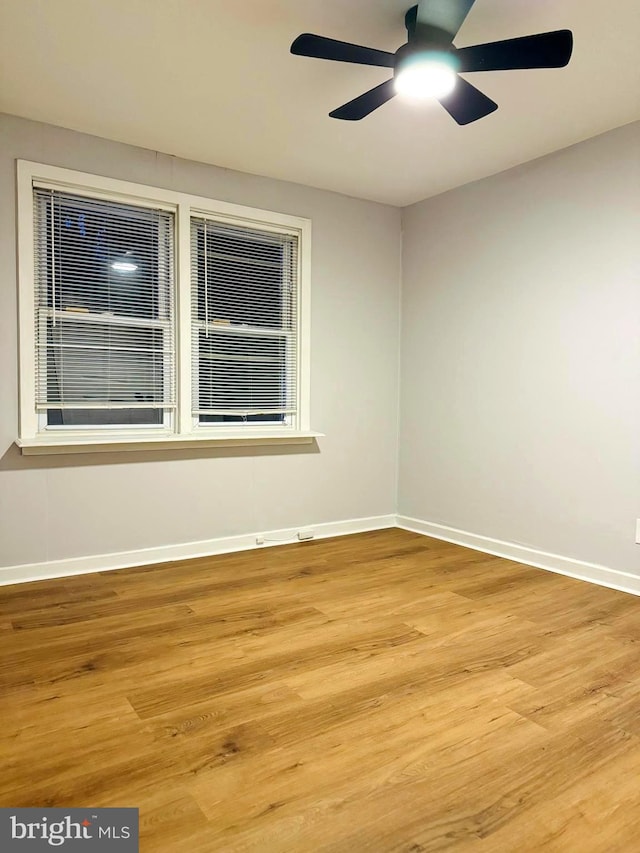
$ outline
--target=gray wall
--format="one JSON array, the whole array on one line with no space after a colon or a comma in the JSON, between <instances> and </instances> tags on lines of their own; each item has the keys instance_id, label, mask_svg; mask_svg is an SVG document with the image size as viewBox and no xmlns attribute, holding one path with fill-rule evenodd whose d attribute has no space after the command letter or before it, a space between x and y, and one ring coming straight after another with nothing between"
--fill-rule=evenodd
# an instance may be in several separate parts
<instances>
[{"instance_id":1,"label":"gray wall","mask_svg":"<svg viewBox=\"0 0 640 853\"><path fill-rule=\"evenodd\" d=\"M638 122L509 171L407 208L403 213L403 279L399 513L640 575L640 546L634 544L635 522L640 512L640 126Z\"/></svg>"},{"instance_id":2,"label":"gray wall","mask_svg":"<svg viewBox=\"0 0 640 853\"><path fill-rule=\"evenodd\" d=\"M394 208L196 163L9 116L0 116L0 567L188 542L230 535L392 513L395 509L398 387L398 324L400 272L400 211ZM17 435L17 340L15 234L15 158L31 160L311 218L313 222L312 271L312 428L325 433L316 448L99 454L91 457L22 457L12 443Z\"/></svg>"},{"instance_id":3,"label":"gray wall","mask_svg":"<svg viewBox=\"0 0 640 853\"><path fill-rule=\"evenodd\" d=\"M396 209L294 185L207 166L9 116L0 118L0 566L92 555L391 513L396 509L400 212ZM398 507L404 515L640 574L640 546L633 544L635 520L640 514L640 124L635 124L406 209L403 214L402 392ZM315 448L126 453L57 457L23 458L12 443L17 433L17 337L15 251L15 158L23 158L308 217L313 220L312 427L327 434Z\"/></svg>"}]
</instances>

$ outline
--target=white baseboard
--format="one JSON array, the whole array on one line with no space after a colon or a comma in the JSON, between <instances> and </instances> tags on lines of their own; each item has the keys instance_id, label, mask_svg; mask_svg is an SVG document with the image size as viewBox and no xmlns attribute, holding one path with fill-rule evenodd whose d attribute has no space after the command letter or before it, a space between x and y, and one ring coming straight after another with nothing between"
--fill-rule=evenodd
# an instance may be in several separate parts
<instances>
[{"instance_id":1,"label":"white baseboard","mask_svg":"<svg viewBox=\"0 0 640 853\"><path fill-rule=\"evenodd\" d=\"M395 515L387 515L325 523L305 525L299 527L233 536L180 544L93 556L80 557L39 563L0 567L0 586L4 585L79 575L171 561L188 559L245 550L263 548L297 541L298 531L312 531L314 539L332 537L392 527L396 526ZM256 545L257 536L264 537L264 545Z\"/></svg>"},{"instance_id":2,"label":"white baseboard","mask_svg":"<svg viewBox=\"0 0 640 853\"><path fill-rule=\"evenodd\" d=\"M443 525L398 515L395 522L400 528L459 545L475 550L574 578L640 596L640 576L538 550L524 546L483 536Z\"/></svg>"},{"instance_id":3,"label":"white baseboard","mask_svg":"<svg viewBox=\"0 0 640 853\"><path fill-rule=\"evenodd\" d=\"M640 577L603 566L584 562L438 524L404 516L386 515L296 527L152 548L5 567L0 567L0 586L113 570L260 548L296 542L299 530L312 531L315 539L345 535L393 527L397 527L503 558L631 594L640 595ZM256 545L257 536L265 537L264 545Z\"/></svg>"}]
</instances>

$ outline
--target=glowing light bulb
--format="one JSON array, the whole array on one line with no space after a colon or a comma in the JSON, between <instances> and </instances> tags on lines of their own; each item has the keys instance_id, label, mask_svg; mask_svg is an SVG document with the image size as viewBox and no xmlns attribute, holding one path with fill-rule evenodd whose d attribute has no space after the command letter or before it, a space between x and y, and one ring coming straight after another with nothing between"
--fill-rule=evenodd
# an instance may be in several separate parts
<instances>
[{"instance_id":1,"label":"glowing light bulb","mask_svg":"<svg viewBox=\"0 0 640 853\"><path fill-rule=\"evenodd\" d=\"M414 99L423 99L431 97L440 98L450 94L454 89L456 82L456 75L451 65L438 59L424 57L408 60L395 76L394 84L397 94Z\"/></svg>"}]
</instances>

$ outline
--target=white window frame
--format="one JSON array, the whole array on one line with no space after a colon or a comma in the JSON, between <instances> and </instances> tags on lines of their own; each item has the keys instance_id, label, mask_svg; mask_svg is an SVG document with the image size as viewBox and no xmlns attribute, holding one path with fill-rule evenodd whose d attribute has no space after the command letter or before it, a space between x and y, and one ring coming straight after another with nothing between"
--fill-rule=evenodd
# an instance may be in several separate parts
<instances>
[{"instance_id":1,"label":"white window frame","mask_svg":"<svg viewBox=\"0 0 640 853\"><path fill-rule=\"evenodd\" d=\"M20 419L17 443L24 454L34 454L177 448L193 446L220 446L311 443L320 434L310 429L310 317L311 223L309 219L209 199L198 196L22 160L17 160L18 246ZM42 430L36 409L36 369L33 186L169 210L175 214L176 294L176 368L177 403L176 416L162 426L116 428L112 426L87 429ZM295 234L298 239L298 413L288 424L202 428L192 418L191 310L191 257L190 234L192 216Z\"/></svg>"}]
</instances>

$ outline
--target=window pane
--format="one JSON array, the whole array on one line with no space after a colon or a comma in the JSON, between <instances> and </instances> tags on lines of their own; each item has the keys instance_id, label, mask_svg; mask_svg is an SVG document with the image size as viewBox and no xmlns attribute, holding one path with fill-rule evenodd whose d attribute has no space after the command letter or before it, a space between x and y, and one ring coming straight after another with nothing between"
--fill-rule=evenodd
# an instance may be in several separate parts
<instances>
[{"instance_id":1,"label":"window pane","mask_svg":"<svg viewBox=\"0 0 640 853\"><path fill-rule=\"evenodd\" d=\"M286 344L282 338L240 334L211 333L208 337L201 331L199 355L200 410L216 410L207 414L233 414L235 409L243 412L267 413L271 410L286 410L286 390L284 348Z\"/></svg>"},{"instance_id":2,"label":"window pane","mask_svg":"<svg viewBox=\"0 0 640 853\"><path fill-rule=\"evenodd\" d=\"M239 424L244 423L248 424L271 423L284 423L286 416L283 414L268 414L243 416L237 415L205 415L201 414L199 417L199 423L204 424Z\"/></svg>"},{"instance_id":3,"label":"window pane","mask_svg":"<svg viewBox=\"0 0 640 853\"><path fill-rule=\"evenodd\" d=\"M47 426L67 426L77 428L86 428L106 426L136 426L140 425L153 426L161 426L163 422L163 410L159 409L63 409L47 409Z\"/></svg>"},{"instance_id":4,"label":"window pane","mask_svg":"<svg viewBox=\"0 0 640 853\"><path fill-rule=\"evenodd\" d=\"M204 250L205 228L200 229L198 236L198 318L260 327L282 328L284 319L283 312L286 286L284 260L285 247L280 238L264 237L258 234L238 232L218 227L206 227L206 259ZM205 270L207 284L205 293Z\"/></svg>"},{"instance_id":5,"label":"window pane","mask_svg":"<svg viewBox=\"0 0 640 853\"><path fill-rule=\"evenodd\" d=\"M145 327L131 328L127 326L62 319L54 326L50 317L47 321L46 370L47 404L58 402L76 406L88 403L99 404L127 403L136 404L149 403L162 404L164 397L164 353L162 329Z\"/></svg>"},{"instance_id":6,"label":"window pane","mask_svg":"<svg viewBox=\"0 0 640 853\"><path fill-rule=\"evenodd\" d=\"M117 204L59 193L40 197L49 245L47 255L47 305L58 310L72 310L140 317L167 317L169 304L166 293L163 298L158 284L161 258L160 245L165 236L160 233L158 212L130 205Z\"/></svg>"}]
</instances>

